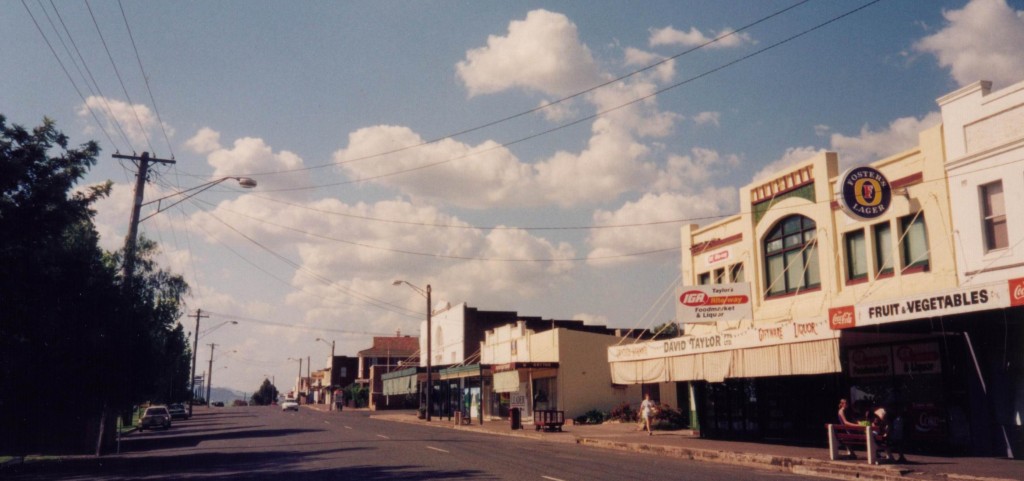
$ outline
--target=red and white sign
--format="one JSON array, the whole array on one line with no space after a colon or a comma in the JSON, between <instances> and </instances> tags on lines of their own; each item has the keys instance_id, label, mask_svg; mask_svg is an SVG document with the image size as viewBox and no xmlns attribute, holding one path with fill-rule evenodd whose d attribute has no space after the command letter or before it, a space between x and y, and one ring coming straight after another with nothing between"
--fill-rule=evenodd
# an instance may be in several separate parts
<instances>
[{"instance_id":1,"label":"red and white sign","mask_svg":"<svg viewBox=\"0 0 1024 481\"><path fill-rule=\"evenodd\" d=\"M863 347L850 349L849 354L849 373L850 377L869 377L888 376L892 374L893 368L892 352L890 346L884 346L880 347Z\"/></svg>"},{"instance_id":2,"label":"red and white sign","mask_svg":"<svg viewBox=\"0 0 1024 481\"><path fill-rule=\"evenodd\" d=\"M717 264L718 263L728 261L731 257L731 249L725 249L719 251L708 254L705 259L707 265Z\"/></svg>"},{"instance_id":3,"label":"red and white sign","mask_svg":"<svg viewBox=\"0 0 1024 481\"><path fill-rule=\"evenodd\" d=\"M854 306L846 306L842 307L829 309L829 324L832 330L836 330L856 327L856 311Z\"/></svg>"},{"instance_id":4,"label":"red and white sign","mask_svg":"<svg viewBox=\"0 0 1024 481\"><path fill-rule=\"evenodd\" d=\"M752 309L750 299L750 283L732 283L728 284L702 285L698 286L684 286L677 289L678 301L676 312L678 322L706 322L737 321L747 319L752 319Z\"/></svg>"},{"instance_id":5,"label":"red and white sign","mask_svg":"<svg viewBox=\"0 0 1024 481\"><path fill-rule=\"evenodd\" d=\"M938 343L932 342L926 343L904 344L894 346L895 358L895 370L896 374L936 374L941 372L941 357Z\"/></svg>"},{"instance_id":6,"label":"red and white sign","mask_svg":"<svg viewBox=\"0 0 1024 481\"><path fill-rule=\"evenodd\" d=\"M1010 307L1024 306L1024 278L1019 278L1008 281L1008 285L1010 296Z\"/></svg>"}]
</instances>

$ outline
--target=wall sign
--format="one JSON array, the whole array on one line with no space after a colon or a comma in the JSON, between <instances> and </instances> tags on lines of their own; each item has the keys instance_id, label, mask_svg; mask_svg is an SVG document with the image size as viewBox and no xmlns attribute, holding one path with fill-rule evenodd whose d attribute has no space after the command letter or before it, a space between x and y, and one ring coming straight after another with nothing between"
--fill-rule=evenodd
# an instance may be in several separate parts
<instances>
[{"instance_id":1,"label":"wall sign","mask_svg":"<svg viewBox=\"0 0 1024 481\"><path fill-rule=\"evenodd\" d=\"M888 181L882 173L871 167L863 166L849 169L840 176L839 181L840 194L839 203L847 214L855 218L865 220L875 219L887 212L891 204L892 194L892 188Z\"/></svg>"},{"instance_id":2,"label":"wall sign","mask_svg":"<svg viewBox=\"0 0 1024 481\"><path fill-rule=\"evenodd\" d=\"M683 286L677 289L678 302L676 306L676 314L678 322L708 322L737 321L747 319L752 319L752 311L750 289L750 283L728 283L722 284L691 286Z\"/></svg>"}]
</instances>

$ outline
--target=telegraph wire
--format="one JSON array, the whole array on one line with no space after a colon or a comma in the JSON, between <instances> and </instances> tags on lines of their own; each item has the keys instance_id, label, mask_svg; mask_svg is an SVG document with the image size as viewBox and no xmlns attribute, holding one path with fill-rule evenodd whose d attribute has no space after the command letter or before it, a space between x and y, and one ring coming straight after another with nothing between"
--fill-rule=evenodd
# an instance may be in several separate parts
<instances>
[{"instance_id":1,"label":"telegraph wire","mask_svg":"<svg viewBox=\"0 0 1024 481\"><path fill-rule=\"evenodd\" d=\"M222 318L246 322L251 322L271 326L288 328L316 332L328 332L346 334L372 336L388 336L392 334L386 333L366 331L347 330L323 327L298 325L252 318L209 311L204 309L205 313Z\"/></svg>"},{"instance_id":2,"label":"telegraph wire","mask_svg":"<svg viewBox=\"0 0 1024 481\"><path fill-rule=\"evenodd\" d=\"M118 68L110 51L93 12L90 5L89 0L85 0L84 2L88 10L98 35L110 61L113 69L119 81L129 105L140 128L140 132L143 136L151 152L155 154L155 150L150 141L149 136L139 117L135 104L127 90Z\"/></svg>"},{"instance_id":3,"label":"telegraph wire","mask_svg":"<svg viewBox=\"0 0 1024 481\"><path fill-rule=\"evenodd\" d=\"M405 151L436 143L484 129L541 111L616 83L650 70L697 50L704 48L727 38L733 36L809 2L810 0L800 0L800 1L743 26L720 35L701 44L636 70L569 95L530 109L495 120L429 140L386 151L338 162L332 162L306 167L268 172L260 172L247 174L253 176L280 174L301 171L306 171L345 164L380 157Z\"/></svg>"},{"instance_id":4,"label":"telegraph wire","mask_svg":"<svg viewBox=\"0 0 1024 481\"><path fill-rule=\"evenodd\" d=\"M466 158L476 156L512 146L590 121L655 97L664 93L704 78L811 33L876 4L884 0L873 0L858 7L753 52L706 71L621 104L533 134L505 143L497 143L490 147L443 160L382 174L345 181L301 187L264 190L266 192L283 192L312 190L360 183L431 168ZM395 153L391 152L375 155L373 157ZM253 175L267 175L272 173L258 173ZM325 164L333 167L340 163ZM290 171L281 171L273 173L284 173ZM359 158L346 161L363 160Z\"/></svg>"},{"instance_id":5,"label":"telegraph wire","mask_svg":"<svg viewBox=\"0 0 1024 481\"><path fill-rule=\"evenodd\" d=\"M57 53L25 1L21 0L23 6L29 15L37 29L64 73L86 108L90 113L93 118L112 146L116 148L117 144L113 140L101 122L93 109L87 103L84 96L76 83Z\"/></svg>"},{"instance_id":6,"label":"telegraph wire","mask_svg":"<svg viewBox=\"0 0 1024 481\"><path fill-rule=\"evenodd\" d=\"M168 147L171 159L175 158L170 140L160 114L148 80L148 77L143 66L139 52L127 18L121 0L118 0L118 5L121 11L124 21L139 67L141 73L158 122Z\"/></svg>"}]
</instances>

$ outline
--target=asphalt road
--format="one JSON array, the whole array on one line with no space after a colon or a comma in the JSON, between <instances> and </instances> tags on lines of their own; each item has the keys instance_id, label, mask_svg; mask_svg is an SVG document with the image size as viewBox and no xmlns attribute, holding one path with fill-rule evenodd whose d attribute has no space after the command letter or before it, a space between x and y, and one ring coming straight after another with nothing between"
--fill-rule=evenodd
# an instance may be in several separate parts
<instances>
[{"instance_id":1,"label":"asphalt road","mask_svg":"<svg viewBox=\"0 0 1024 481\"><path fill-rule=\"evenodd\" d=\"M645 454L632 454L589 447L371 419L366 412L350 411L326 413L303 408L298 412L283 412L270 407L200 409L190 421L176 421L171 430L134 433L122 439L122 453L101 458L77 457L55 462L32 463L0 473L0 477L11 479L114 480L122 479L283 480L436 480L443 479L569 481L582 480L667 480L808 479L784 473L674 459Z\"/></svg>"}]
</instances>

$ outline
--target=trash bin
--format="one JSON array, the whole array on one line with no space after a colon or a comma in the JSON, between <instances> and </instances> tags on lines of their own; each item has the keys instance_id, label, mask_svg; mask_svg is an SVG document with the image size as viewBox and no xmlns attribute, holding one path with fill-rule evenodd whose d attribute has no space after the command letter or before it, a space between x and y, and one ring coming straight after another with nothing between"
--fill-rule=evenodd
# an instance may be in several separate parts
<instances>
[{"instance_id":1,"label":"trash bin","mask_svg":"<svg viewBox=\"0 0 1024 481\"><path fill-rule=\"evenodd\" d=\"M521 414L520 408L511 408L509 411L510 426L512 430L522 429Z\"/></svg>"}]
</instances>

